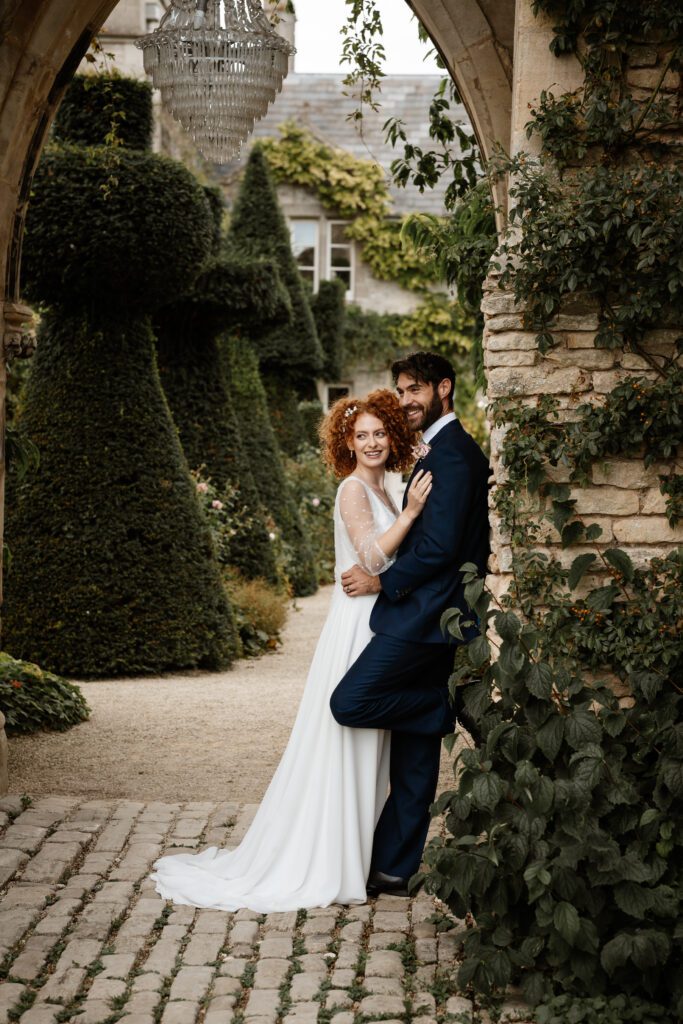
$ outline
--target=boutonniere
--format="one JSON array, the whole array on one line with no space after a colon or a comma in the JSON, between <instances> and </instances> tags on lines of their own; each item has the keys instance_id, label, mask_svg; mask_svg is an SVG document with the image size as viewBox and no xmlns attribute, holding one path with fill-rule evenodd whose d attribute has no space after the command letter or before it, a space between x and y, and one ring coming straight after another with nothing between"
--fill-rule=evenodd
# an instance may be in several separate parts
<instances>
[{"instance_id":1,"label":"boutonniere","mask_svg":"<svg viewBox=\"0 0 683 1024\"><path fill-rule=\"evenodd\" d=\"M412 447L412 453L415 460L419 461L427 456L431 450L431 446L423 441Z\"/></svg>"}]
</instances>

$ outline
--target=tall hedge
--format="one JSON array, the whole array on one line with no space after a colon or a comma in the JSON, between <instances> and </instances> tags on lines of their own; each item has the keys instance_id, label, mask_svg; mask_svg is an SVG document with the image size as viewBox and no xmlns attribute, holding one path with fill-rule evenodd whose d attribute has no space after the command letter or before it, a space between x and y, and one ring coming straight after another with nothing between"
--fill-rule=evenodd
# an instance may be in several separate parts
<instances>
[{"instance_id":1,"label":"tall hedge","mask_svg":"<svg viewBox=\"0 0 683 1024\"><path fill-rule=\"evenodd\" d=\"M153 126L152 91L149 83L116 74L93 74L89 75L76 75L67 89L56 114L53 126L53 136L57 141L86 146L96 146L103 145L110 141L137 150L148 150L151 146Z\"/></svg>"},{"instance_id":2,"label":"tall hedge","mask_svg":"<svg viewBox=\"0 0 683 1024\"><path fill-rule=\"evenodd\" d=\"M235 625L214 556L211 540L159 381L148 313L180 293L208 255L213 220L203 190L183 166L160 157L119 147L82 148L54 147L44 156L35 179L24 244L24 288L28 298L50 308L42 319L38 350L27 384L21 421L42 455L38 470L13 486L8 508L7 538L14 558L7 584L4 622L6 647L14 656L38 661L46 668L66 674L92 676L190 667L226 666L239 648Z\"/></svg>"},{"instance_id":3,"label":"tall hedge","mask_svg":"<svg viewBox=\"0 0 683 1024\"><path fill-rule=\"evenodd\" d=\"M345 296L345 285L340 279L320 281L317 293L313 296L311 304L316 327L324 355L324 364L321 375L328 381L338 381L342 378L344 363L344 331L346 319Z\"/></svg>"},{"instance_id":4,"label":"tall hedge","mask_svg":"<svg viewBox=\"0 0 683 1024\"><path fill-rule=\"evenodd\" d=\"M292 252L288 228L278 202L276 190L264 154L258 145L251 150L238 196L232 210L227 242L229 247L238 253L274 259L289 295L292 309L292 320L279 322L270 330L250 335L262 367L279 373L284 370L307 376L315 376L323 367L323 355L310 306L298 268Z\"/></svg>"},{"instance_id":5,"label":"tall hedge","mask_svg":"<svg viewBox=\"0 0 683 1024\"><path fill-rule=\"evenodd\" d=\"M241 323L265 324L288 313L288 297L282 286L276 269L271 262L213 256L205 264L193 287L177 301L159 311L155 319L160 376L188 463L194 470L202 466L218 490L229 484L239 489L242 510L248 510L249 530L239 529L230 552L230 561L248 578L259 576L274 581L277 575L274 556L258 494L241 438L241 427L233 411L217 337L219 332Z\"/></svg>"},{"instance_id":6,"label":"tall hedge","mask_svg":"<svg viewBox=\"0 0 683 1024\"><path fill-rule=\"evenodd\" d=\"M295 594L302 597L317 590L317 577L311 548L286 479L281 455L269 416L266 396L259 373L258 359L249 341L234 334L223 341L233 405L239 422L245 425L243 441L261 500L281 531L288 553L288 574Z\"/></svg>"}]
</instances>

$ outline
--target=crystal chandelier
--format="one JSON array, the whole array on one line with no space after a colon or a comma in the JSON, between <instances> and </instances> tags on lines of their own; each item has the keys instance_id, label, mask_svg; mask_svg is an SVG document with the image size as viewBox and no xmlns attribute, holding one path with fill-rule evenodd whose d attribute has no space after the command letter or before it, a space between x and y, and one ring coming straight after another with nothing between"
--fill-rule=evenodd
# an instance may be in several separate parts
<instances>
[{"instance_id":1,"label":"crystal chandelier","mask_svg":"<svg viewBox=\"0 0 683 1024\"><path fill-rule=\"evenodd\" d=\"M294 48L273 29L258 0L171 0L170 6L155 31L136 40L136 44L143 52L145 69L171 113L191 135L201 153L212 162L226 162L239 154L241 146L281 89Z\"/></svg>"}]
</instances>

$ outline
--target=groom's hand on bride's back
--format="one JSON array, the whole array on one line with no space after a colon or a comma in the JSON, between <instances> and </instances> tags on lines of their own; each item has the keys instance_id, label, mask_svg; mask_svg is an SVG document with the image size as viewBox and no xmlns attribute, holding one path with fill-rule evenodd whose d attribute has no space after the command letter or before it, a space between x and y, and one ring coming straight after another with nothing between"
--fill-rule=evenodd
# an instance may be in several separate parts
<instances>
[{"instance_id":1,"label":"groom's hand on bride's back","mask_svg":"<svg viewBox=\"0 0 683 1024\"><path fill-rule=\"evenodd\" d=\"M341 579L343 589L347 595L353 597L379 593L381 589L379 576L370 575L357 565L355 565L350 569L343 573Z\"/></svg>"}]
</instances>

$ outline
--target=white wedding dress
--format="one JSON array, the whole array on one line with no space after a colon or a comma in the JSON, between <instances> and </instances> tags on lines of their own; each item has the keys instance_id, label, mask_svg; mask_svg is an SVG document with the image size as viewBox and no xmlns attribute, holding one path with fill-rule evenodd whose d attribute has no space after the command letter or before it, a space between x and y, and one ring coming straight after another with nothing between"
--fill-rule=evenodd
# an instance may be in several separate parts
<instances>
[{"instance_id":1,"label":"white wedding dress","mask_svg":"<svg viewBox=\"0 0 683 1024\"><path fill-rule=\"evenodd\" d=\"M391 565L376 541L392 524L397 514L356 476L344 478L337 491L334 514L335 542L335 583L330 609L316 648L293 730L282 758L247 834L236 849L228 851L213 846L197 854L185 853L160 857L153 866L157 893L175 903L231 911L243 908L265 913L365 901L375 827L388 792L390 734L370 729L349 729L335 723L328 702L333 689L370 640L369 617L376 595L351 598L344 593L340 581L341 573L356 563L375 575Z\"/></svg>"}]
</instances>

